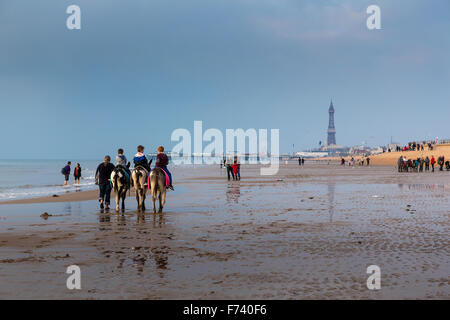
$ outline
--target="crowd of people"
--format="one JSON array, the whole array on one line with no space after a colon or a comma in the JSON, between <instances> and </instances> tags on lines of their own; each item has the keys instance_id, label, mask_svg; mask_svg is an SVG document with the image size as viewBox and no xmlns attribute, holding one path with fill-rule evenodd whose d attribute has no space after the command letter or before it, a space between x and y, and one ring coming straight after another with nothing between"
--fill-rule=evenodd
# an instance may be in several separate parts
<instances>
[{"instance_id":1,"label":"crowd of people","mask_svg":"<svg viewBox=\"0 0 450 320\"><path fill-rule=\"evenodd\" d=\"M369 166L370 164L370 157L366 157L364 158L360 158L357 160L357 164L360 166L365 166L363 165ZM350 166L354 166L356 163L356 161L354 157L353 157L348 161L348 165ZM344 166L346 165L346 161L345 158L341 158L341 162L340 162L342 166Z\"/></svg>"},{"instance_id":2,"label":"crowd of people","mask_svg":"<svg viewBox=\"0 0 450 320\"><path fill-rule=\"evenodd\" d=\"M430 151L434 149L434 145L438 142L434 141L430 141L428 142L424 141L422 142L409 142L406 146L400 147L402 146L397 146L395 150L396 152L415 151L424 151L426 146ZM390 152L394 150L388 149L389 153Z\"/></svg>"},{"instance_id":3,"label":"crowd of people","mask_svg":"<svg viewBox=\"0 0 450 320\"><path fill-rule=\"evenodd\" d=\"M435 172L435 165L439 166L439 171L444 171L444 166L447 171L450 171L450 161L445 161L445 157L441 156L436 159L434 156L428 157L419 157L416 159L409 159L405 156L400 156L397 162L398 168L398 172L427 172L431 170L431 172Z\"/></svg>"}]
</instances>

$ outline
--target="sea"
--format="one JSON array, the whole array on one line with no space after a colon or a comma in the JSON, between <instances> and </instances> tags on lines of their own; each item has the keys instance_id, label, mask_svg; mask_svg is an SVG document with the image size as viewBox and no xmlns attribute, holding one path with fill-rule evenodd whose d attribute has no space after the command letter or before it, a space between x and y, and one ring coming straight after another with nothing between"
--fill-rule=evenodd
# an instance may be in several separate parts
<instances>
[{"instance_id":1,"label":"sea","mask_svg":"<svg viewBox=\"0 0 450 320\"><path fill-rule=\"evenodd\" d=\"M61 169L66 165L66 161L62 160L0 160L0 201L4 201L18 199L42 197L45 196L58 195L69 192L90 190L95 188L95 172L100 161L96 160L92 160L78 161L82 169L82 177L80 181L80 185L74 185L73 171L77 162L72 162L70 179L68 186L63 186L64 181L64 177L61 173Z\"/></svg>"}]
</instances>

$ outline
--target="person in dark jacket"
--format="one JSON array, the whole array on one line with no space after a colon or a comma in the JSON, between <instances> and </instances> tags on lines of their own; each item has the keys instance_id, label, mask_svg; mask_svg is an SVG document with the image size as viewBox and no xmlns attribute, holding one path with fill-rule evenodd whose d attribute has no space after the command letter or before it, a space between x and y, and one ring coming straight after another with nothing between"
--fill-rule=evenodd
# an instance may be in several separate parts
<instances>
[{"instance_id":1,"label":"person in dark jacket","mask_svg":"<svg viewBox=\"0 0 450 320\"><path fill-rule=\"evenodd\" d=\"M148 161L144 153L145 148L141 145L140 144L137 148L137 153L134 157L133 162L134 160L134 166L135 168L139 166L143 167L144 168L149 172L150 172L150 166Z\"/></svg>"},{"instance_id":2,"label":"person in dark jacket","mask_svg":"<svg viewBox=\"0 0 450 320\"><path fill-rule=\"evenodd\" d=\"M64 185L65 187L68 183L70 175L71 169L71 162L69 161L66 166L62 169L62 173L65 177Z\"/></svg>"},{"instance_id":3,"label":"person in dark jacket","mask_svg":"<svg viewBox=\"0 0 450 320\"><path fill-rule=\"evenodd\" d=\"M164 152L164 148L165 147L161 146L157 148L157 151L158 153L156 157L155 167L161 168L162 169L166 172L168 176L170 181L169 185L169 189L174 190L173 186L172 185L172 176L170 172L167 167L169 162L167 155Z\"/></svg>"},{"instance_id":4,"label":"person in dark jacket","mask_svg":"<svg viewBox=\"0 0 450 320\"><path fill-rule=\"evenodd\" d=\"M75 180L74 184L80 184L81 174L82 170L80 165L78 162L74 170L74 180Z\"/></svg>"},{"instance_id":5,"label":"person in dark jacket","mask_svg":"<svg viewBox=\"0 0 450 320\"><path fill-rule=\"evenodd\" d=\"M111 175L115 168L115 166L110 162L111 160L110 156L105 156L103 163L99 164L96 171L96 183L99 187L100 194L99 196L100 208L103 209L104 207L109 210L110 200L111 186L110 179Z\"/></svg>"}]
</instances>

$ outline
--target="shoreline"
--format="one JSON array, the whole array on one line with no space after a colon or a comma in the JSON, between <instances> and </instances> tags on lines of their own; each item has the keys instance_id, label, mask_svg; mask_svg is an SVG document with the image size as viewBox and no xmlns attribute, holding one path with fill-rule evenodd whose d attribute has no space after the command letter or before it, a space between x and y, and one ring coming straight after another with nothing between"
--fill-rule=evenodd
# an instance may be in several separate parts
<instances>
[{"instance_id":1,"label":"shoreline","mask_svg":"<svg viewBox=\"0 0 450 320\"><path fill-rule=\"evenodd\" d=\"M0 207L1 205L24 204L34 204L47 203L70 202L74 202L96 200L98 197L98 190L94 190L78 191L68 192L64 194L58 195L57 197L51 196L38 197L34 198L16 199L4 201L0 202Z\"/></svg>"}]
</instances>

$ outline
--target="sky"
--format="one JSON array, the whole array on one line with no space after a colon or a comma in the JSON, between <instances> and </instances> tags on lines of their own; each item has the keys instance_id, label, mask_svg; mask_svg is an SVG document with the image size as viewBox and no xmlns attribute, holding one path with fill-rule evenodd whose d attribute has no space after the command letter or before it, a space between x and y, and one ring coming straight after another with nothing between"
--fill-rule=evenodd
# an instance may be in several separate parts
<instances>
[{"instance_id":1,"label":"sky","mask_svg":"<svg viewBox=\"0 0 450 320\"><path fill-rule=\"evenodd\" d=\"M38 1L0 0L0 158L63 159L101 159L106 154L113 155L118 147L123 147L128 155L133 154L137 145L142 143L150 153L163 144L168 151L176 144L169 139L176 128L185 128L193 132L193 120L202 120L204 129L280 129L280 152L298 151L318 147L319 141L326 141L330 99L334 102L337 143L350 146L365 143L372 146L385 145L392 140L399 142L450 137L450 1L446 0L211 0L70 0L42 0ZM68 30L66 8L74 3L81 8L81 30ZM374 4L381 8L381 30L368 30L366 7Z\"/></svg>"}]
</instances>

